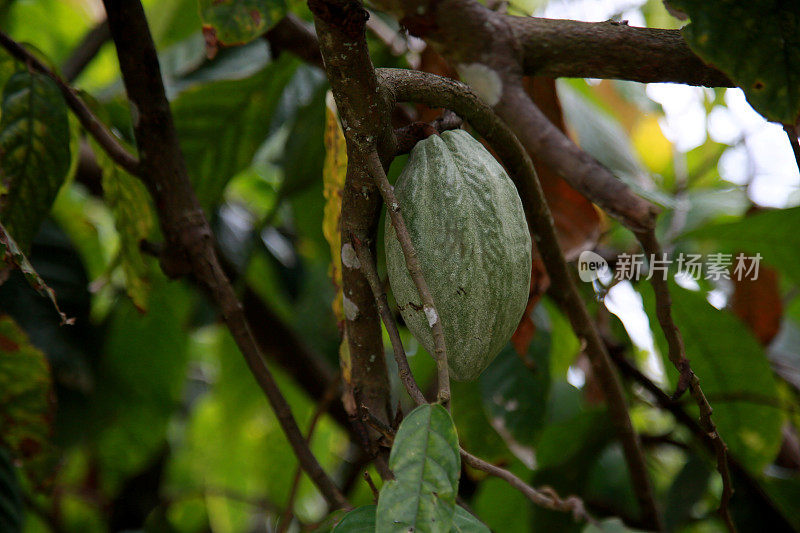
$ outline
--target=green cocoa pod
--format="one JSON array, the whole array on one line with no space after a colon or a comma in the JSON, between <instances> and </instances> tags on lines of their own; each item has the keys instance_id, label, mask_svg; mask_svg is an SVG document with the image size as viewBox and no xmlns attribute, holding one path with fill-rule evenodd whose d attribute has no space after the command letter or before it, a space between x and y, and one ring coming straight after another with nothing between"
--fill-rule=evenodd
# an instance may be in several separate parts
<instances>
[{"instance_id":1,"label":"green cocoa pod","mask_svg":"<svg viewBox=\"0 0 800 533\"><path fill-rule=\"evenodd\" d=\"M474 380L487 367L513 334L526 307L531 273L531 240L521 202L514 185L502 167L484 147L464 130L455 130L432 136L418 143L412 151L394 189L443 327L451 378L460 381ZM418 341L433 355L434 346L430 325L437 317L424 311L415 285L407 270L403 252L387 215L385 230L385 246L388 275L392 290L404 320Z\"/></svg>"}]
</instances>

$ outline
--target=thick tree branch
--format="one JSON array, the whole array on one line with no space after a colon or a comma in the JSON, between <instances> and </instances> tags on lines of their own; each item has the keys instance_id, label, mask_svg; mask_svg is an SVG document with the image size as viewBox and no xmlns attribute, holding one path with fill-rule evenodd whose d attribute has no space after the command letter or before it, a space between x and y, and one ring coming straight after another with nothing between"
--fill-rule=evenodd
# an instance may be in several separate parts
<instances>
[{"instance_id":1,"label":"thick tree branch","mask_svg":"<svg viewBox=\"0 0 800 533\"><path fill-rule=\"evenodd\" d=\"M580 148L550 121L533 102L520 83L513 82L505 87L503 96L495 107L495 111L512 129L528 152L533 154L574 188L632 231L647 231L654 227L657 209L653 204L637 195L623 182L616 177L604 166Z\"/></svg>"},{"instance_id":2,"label":"thick tree branch","mask_svg":"<svg viewBox=\"0 0 800 533\"><path fill-rule=\"evenodd\" d=\"M528 17L505 16L506 20L522 48L524 74L554 77L580 77L628 80L642 82L671 82L712 87L733 87L731 80L720 71L702 61L687 45L679 30L640 28L614 22L589 23L570 20L557 20Z\"/></svg>"},{"instance_id":3,"label":"thick tree branch","mask_svg":"<svg viewBox=\"0 0 800 533\"><path fill-rule=\"evenodd\" d=\"M114 161L133 175L139 175L139 161L122 146L117 139L80 98L75 90L50 69L43 64L30 53L21 45L4 33L0 31L0 44L17 59L25 63L28 67L49 77L57 84L67 104L79 120L81 124L95 139Z\"/></svg>"},{"instance_id":4,"label":"thick tree branch","mask_svg":"<svg viewBox=\"0 0 800 533\"><path fill-rule=\"evenodd\" d=\"M354 247L353 238L374 248L381 203L380 195L367 170L366 157L376 146L387 166L394 152L394 142L389 109L380 96L365 37L366 12L357 2L310 0L308 5L315 17L315 26L327 76L330 82L346 140L348 163L341 207L341 248ZM353 419L360 420L359 405L363 404L372 414L387 423L392 419L389 398L389 382L384 356L380 320L369 284L360 269L343 260L342 279L346 310L345 332L348 343L351 365L346 373L346 408Z\"/></svg>"},{"instance_id":5,"label":"thick tree branch","mask_svg":"<svg viewBox=\"0 0 800 533\"><path fill-rule=\"evenodd\" d=\"M289 442L301 465L329 503L335 507L350 507L347 501L313 456L255 341L240 304L220 264L214 248L212 232L191 186L163 86L157 55L141 3L129 0L104 0L112 37L116 46L120 67L133 114L134 131L141 159L141 177L153 196L167 244L161 266L168 275L177 276L191 273L206 290L217 307L258 383L267 397Z\"/></svg>"},{"instance_id":6,"label":"thick tree branch","mask_svg":"<svg viewBox=\"0 0 800 533\"><path fill-rule=\"evenodd\" d=\"M558 243L551 215L528 154L509 128L468 86L454 80L420 72L395 69L379 69L380 80L398 101L411 101L452 110L471 124L494 148L509 171L519 191L533 237L541 254L551 280L554 294L560 296L559 304L567 315L577 336L584 343L594 371L604 390L612 420L623 447L633 484L646 522L656 530L661 526L640 441L632 426L622 386L600 336L578 292Z\"/></svg>"}]
</instances>

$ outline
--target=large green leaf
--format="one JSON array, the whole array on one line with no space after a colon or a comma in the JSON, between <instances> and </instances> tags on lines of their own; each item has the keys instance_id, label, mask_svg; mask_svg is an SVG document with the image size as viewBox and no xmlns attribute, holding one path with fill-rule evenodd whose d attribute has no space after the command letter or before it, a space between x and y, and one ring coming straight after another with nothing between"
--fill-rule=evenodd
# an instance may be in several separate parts
<instances>
[{"instance_id":1,"label":"large green leaf","mask_svg":"<svg viewBox=\"0 0 800 533\"><path fill-rule=\"evenodd\" d=\"M219 81L193 87L180 94L172 105L182 149L185 156L196 192L203 206L208 209L218 202L227 183L235 174L249 166L255 153L270 133L271 118L276 109L282 92L297 66L297 61L282 57L279 61L272 63L254 75L246 79Z\"/></svg>"},{"instance_id":2,"label":"large green leaf","mask_svg":"<svg viewBox=\"0 0 800 533\"><path fill-rule=\"evenodd\" d=\"M480 481L472 503L477 514L494 531L506 533L527 533L531 531L531 512L532 506L529 501L522 493L499 478L489 477ZM515 461L506 467L525 481L529 481L530 473L521 462Z\"/></svg>"},{"instance_id":3,"label":"large green leaf","mask_svg":"<svg viewBox=\"0 0 800 533\"><path fill-rule=\"evenodd\" d=\"M104 473L104 482L112 486L141 469L165 444L165 435L168 421L178 407L185 385L188 338L186 328L191 299L185 286L169 282L161 276L154 278L148 313L142 314L128 299L120 299L114 308L107 325L102 359L97 370L98 377L90 409L85 415L84 424L92 431L92 440L97 446L98 462Z\"/></svg>"},{"instance_id":4,"label":"large green leaf","mask_svg":"<svg viewBox=\"0 0 800 533\"><path fill-rule=\"evenodd\" d=\"M731 453L754 472L758 472L775 458L780 446L782 425L785 418L770 365L762 348L746 328L730 312L717 310L709 304L701 293L687 290L671 282L672 307L673 317L683 336L687 356L714 411L713 418ZM651 324L657 324L652 290L648 287L642 294ZM661 354L668 353L662 331L656 328L655 335ZM674 378L673 366L665 358L665 364ZM693 405L689 397L686 401Z\"/></svg>"},{"instance_id":5,"label":"large green leaf","mask_svg":"<svg viewBox=\"0 0 800 533\"><path fill-rule=\"evenodd\" d=\"M543 306L538 306L531 315L538 331L532 341L525 356L518 355L510 343L506 346L480 377L479 381L483 400L483 405L493 426L509 443L514 450L514 444L529 448L533 446L544 422L546 407L550 386L550 363L549 359L550 345L549 322Z\"/></svg>"},{"instance_id":6,"label":"large green leaf","mask_svg":"<svg viewBox=\"0 0 800 533\"><path fill-rule=\"evenodd\" d=\"M224 45L235 45L244 44L258 37L268 29L284 13L286 8L283 0L199 0L200 13L203 23L203 30L210 45L214 46L218 43Z\"/></svg>"},{"instance_id":7,"label":"large green leaf","mask_svg":"<svg viewBox=\"0 0 800 533\"><path fill-rule=\"evenodd\" d=\"M0 422L0 442L12 451L16 459L22 461L30 478L38 485L46 481L52 472L54 455L54 447L51 440L53 410L50 369L44 354L30 343L27 336L9 315L0 315Z\"/></svg>"},{"instance_id":8,"label":"large green leaf","mask_svg":"<svg viewBox=\"0 0 800 533\"><path fill-rule=\"evenodd\" d=\"M58 88L53 81L41 74L21 70L10 77L4 88L2 102L2 115L0 119L0 177L3 195L0 218L22 249L27 251L34 236L50 209L70 167L70 135L66 106Z\"/></svg>"},{"instance_id":9,"label":"large green leaf","mask_svg":"<svg viewBox=\"0 0 800 533\"><path fill-rule=\"evenodd\" d=\"M692 453L684 466L674 479L667 493L664 514L665 526L668 531L674 531L691 520L693 511L700 500L707 491L711 472L709 463Z\"/></svg>"},{"instance_id":10,"label":"large green leaf","mask_svg":"<svg viewBox=\"0 0 800 533\"><path fill-rule=\"evenodd\" d=\"M785 209L765 211L734 222L704 226L683 235L680 239L695 239L705 241L711 241L725 250L717 248L714 252L726 251L732 253L743 251L751 255L759 253L763 256L764 261L788 275L796 282L800 282L800 234L797 230L800 225L800 207Z\"/></svg>"},{"instance_id":11,"label":"large green leaf","mask_svg":"<svg viewBox=\"0 0 800 533\"><path fill-rule=\"evenodd\" d=\"M23 516L23 506L22 495L10 454L4 449L0 447L0 531L11 533L22 532Z\"/></svg>"},{"instance_id":12,"label":"large green leaf","mask_svg":"<svg viewBox=\"0 0 800 533\"><path fill-rule=\"evenodd\" d=\"M376 532L406 532L410 530L421 532L448 532L452 528L461 462L457 434L450 415L442 406L426 404L418 407L405 418L396 435L390 456L389 465L395 475L395 479L385 483L381 490L377 507Z\"/></svg>"},{"instance_id":13,"label":"large green leaf","mask_svg":"<svg viewBox=\"0 0 800 533\"><path fill-rule=\"evenodd\" d=\"M473 453L491 462L506 461L510 458L509 450L502 438L491 425L483 405L483 401L479 382L451 382L452 397L451 402L451 414L456 425L460 440L464 447ZM428 362L433 360L426 352L424 356ZM414 375L418 378L418 372L414 371ZM419 359L418 355L412 359Z\"/></svg>"},{"instance_id":14,"label":"large green leaf","mask_svg":"<svg viewBox=\"0 0 800 533\"><path fill-rule=\"evenodd\" d=\"M790 0L753 0L745 2L737 0L671 0L671 4L690 15L692 22L683 29L683 33L691 48L702 58L724 72L739 86L744 90L748 100L755 109L770 120L794 125L800 114L800 3Z\"/></svg>"}]
</instances>

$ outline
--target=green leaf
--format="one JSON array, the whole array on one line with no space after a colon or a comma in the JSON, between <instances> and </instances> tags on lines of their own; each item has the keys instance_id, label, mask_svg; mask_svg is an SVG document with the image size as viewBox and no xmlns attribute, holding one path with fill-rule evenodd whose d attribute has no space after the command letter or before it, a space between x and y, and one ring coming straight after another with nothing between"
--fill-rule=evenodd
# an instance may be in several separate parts
<instances>
[{"instance_id":1,"label":"green leaf","mask_svg":"<svg viewBox=\"0 0 800 533\"><path fill-rule=\"evenodd\" d=\"M785 417L781 405L771 367L761 346L743 324L729 312L717 310L709 304L700 292L688 291L671 282L672 310L674 319L683 336L686 354L714 411L713 419L730 452L753 472L759 472L775 458L781 444L781 428ZM648 288L642 294L651 324L657 324L652 290ZM668 353L661 329L656 328L654 332L661 354ZM665 365L674 378L673 366L665 359ZM687 398L688 406L694 407L692 400Z\"/></svg>"},{"instance_id":2,"label":"green leaf","mask_svg":"<svg viewBox=\"0 0 800 533\"><path fill-rule=\"evenodd\" d=\"M376 517L376 505L366 505L355 509L346 514L333 530L333 533L372 533L375 531Z\"/></svg>"},{"instance_id":3,"label":"green leaf","mask_svg":"<svg viewBox=\"0 0 800 533\"><path fill-rule=\"evenodd\" d=\"M734 222L705 226L683 235L681 239L709 240L725 248L729 252L745 251L752 255L759 253L763 256L764 261L791 277L796 282L800 282L800 232L796 231L800 224L800 207L786 209L770 210L761 212ZM715 253L723 250L715 249Z\"/></svg>"},{"instance_id":4,"label":"green leaf","mask_svg":"<svg viewBox=\"0 0 800 533\"><path fill-rule=\"evenodd\" d=\"M47 216L70 167L70 135L66 106L58 88L53 81L41 74L23 71L12 75L4 88L2 102L2 116L0 120L0 177L3 195L3 208L0 217L23 251L28 250L32 240L43 220Z\"/></svg>"},{"instance_id":5,"label":"green leaf","mask_svg":"<svg viewBox=\"0 0 800 533\"><path fill-rule=\"evenodd\" d=\"M52 473L55 458L54 447L51 441L53 411L50 369L44 354L31 344L27 336L9 315L0 315L0 422L0 441L12 451L16 459L22 461L29 478L38 486L45 482Z\"/></svg>"},{"instance_id":6,"label":"green leaf","mask_svg":"<svg viewBox=\"0 0 800 533\"><path fill-rule=\"evenodd\" d=\"M673 6L686 12L691 18L691 23L683 29L683 34L692 49L703 59L726 73L745 93L750 104L768 119L786 124L795 124L800 114L800 3L794 1L766 0L742 2L737 0L670 0Z\"/></svg>"},{"instance_id":7,"label":"green leaf","mask_svg":"<svg viewBox=\"0 0 800 533\"><path fill-rule=\"evenodd\" d=\"M188 337L186 329L191 300L186 286L169 282L162 276L155 278L148 313L142 314L126 299L119 299L107 324L97 375L103 377L95 382L95 393L83 423L93 431L92 440L97 446L97 460L104 473L104 482L112 486L139 470L163 448L168 421L178 408L185 388Z\"/></svg>"},{"instance_id":8,"label":"green leaf","mask_svg":"<svg viewBox=\"0 0 800 533\"><path fill-rule=\"evenodd\" d=\"M488 527L463 508L457 505L453 519L453 527L451 531L455 533L489 533L490 531Z\"/></svg>"},{"instance_id":9,"label":"green leaf","mask_svg":"<svg viewBox=\"0 0 800 533\"><path fill-rule=\"evenodd\" d=\"M526 447L533 447L544 422L548 394L550 389L550 344L549 323L543 307L538 306L531 315L538 330L525 356L518 355L512 345L508 344L480 377L479 381L483 400L483 405L493 426L511 444L516 444Z\"/></svg>"},{"instance_id":10,"label":"green leaf","mask_svg":"<svg viewBox=\"0 0 800 533\"><path fill-rule=\"evenodd\" d=\"M272 63L251 77L240 80L225 80L192 87L179 95L172 106L181 145L197 196L204 208L209 209L217 204L229 180L236 174L250 165L254 155L270 132L271 118L276 109L282 92L297 66L297 62L287 57Z\"/></svg>"},{"instance_id":11,"label":"green leaf","mask_svg":"<svg viewBox=\"0 0 800 533\"><path fill-rule=\"evenodd\" d=\"M674 531L691 520L693 509L708 490L708 484L711 473L708 462L693 454L672 482L667 494L664 514L665 526L668 531Z\"/></svg>"},{"instance_id":12,"label":"green leaf","mask_svg":"<svg viewBox=\"0 0 800 533\"><path fill-rule=\"evenodd\" d=\"M101 148L95 147L95 152L97 161L102 170L102 182L104 199L112 211L120 241L119 254L120 263L125 276L126 290L137 309L143 312L147 310L151 283L150 276L150 267L140 249L140 242L151 236L156 228L156 217L149 194L142 182L119 167L109 158Z\"/></svg>"},{"instance_id":13,"label":"green leaf","mask_svg":"<svg viewBox=\"0 0 800 533\"><path fill-rule=\"evenodd\" d=\"M72 324L75 319L68 318L60 309L57 302L55 291L46 284L33 267L25 255L21 251L11 235L9 235L5 227L0 223L0 253L3 263L12 267L20 270L31 287L35 289L39 294L48 298L52 303L56 311L61 317L62 324Z\"/></svg>"},{"instance_id":14,"label":"green leaf","mask_svg":"<svg viewBox=\"0 0 800 533\"><path fill-rule=\"evenodd\" d=\"M16 475L15 467L13 466L10 454L4 449L0 447L0 531L11 533L17 533L22 531L23 519L23 502L20 487Z\"/></svg>"},{"instance_id":15,"label":"green leaf","mask_svg":"<svg viewBox=\"0 0 800 533\"><path fill-rule=\"evenodd\" d=\"M490 423L484 408L479 382L451 382L451 412L458 431L459 438L464 447L473 453L491 462L506 461L511 457L507 445ZM425 354L429 361L433 358ZM413 375L418 376L416 370Z\"/></svg>"},{"instance_id":16,"label":"green leaf","mask_svg":"<svg viewBox=\"0 0 800 533\"><path fill-rule=\"evenodd\" d=\"M286 7L283 0L199 0L200 13L203 24L203 31L210 46L216 47L217 43L224 45L239 45L244 44L260 36L285 13Z\"/></svg>"},{"instance_id":17,"label":"green leaf","mask_svg":"<svg viewBox=\"0 0 800 533\"><path fill-rule=\"evenodd\" d=\"M527 498L520 492L501 479L489 477L480 482L473 500L474 509L484 522L495 531L506 533L527 533L531 531L531 512L532 506ZM526 482L530 473L521 462L516 461L508 468Z\"/></svg>"},{"instance_id":18,"label":"green leaf","mask_svg":"<svg viewBox=\"0 0 800 533\"><path fill-rule=\"evenodd\" d=\"M449 414L441 405L425 405L418 407L405 418L396 434L388 465L395 475L395 479L385 483L381 490L377 507L376 532L406 532L410 530L422 533L429 532L449 532L452 526L461 465L457 433Z\"/></svg>"}]
</instances>

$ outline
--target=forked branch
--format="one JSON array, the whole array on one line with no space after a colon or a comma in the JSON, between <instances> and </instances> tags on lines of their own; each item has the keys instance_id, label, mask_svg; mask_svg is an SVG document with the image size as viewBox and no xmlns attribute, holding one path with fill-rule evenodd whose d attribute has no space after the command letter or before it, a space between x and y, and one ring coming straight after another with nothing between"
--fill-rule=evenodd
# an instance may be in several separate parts
<instances>
[{"instance_id":1,"label":"forked branch","mask_svg":"<svg viewBox=\"0 0 800 533\"><path fill-rule=\"evenodd\" d=\"M577 336L585 344L587 353L605 394L612 421L619 436L645 522L659 530L660 521L639 438L633 428L621 383L601 338L578 292L558 243L551 214L535 172L531 159L512 131L466 84L427 73L397 69L379 69L378 73L385 88L398 101L411 101L452 110L471 124L489 143L496 151L505 165L518 189L533 236L549 274L555 294L560 295L560 306L568 317Z\"/></svg>"},{"instance_id":2,"label":"forked branch","mask_svg":"<svg viewBox=\"0 0 800 533\"><path fill-rule=\"evenodd\" d=\"M133 125L141 160L141 176L155 201L162 230L167 242L161 268L174 277L191 273L205 289L218 309L258 383L266 395L287 438L301 465L329 503L336 508L349 507L349 503L322 468L310 450L292 414L290 406L281 393L256 343L235 293L219 262L213 242L213 234L192 188L181 151L163 84L157 55L141 3L137 1L104 0L110 29L116 47L123 79L129 100L138 113Z\"/></svg>"},{"instance_id":3,"label":"forked branch","mask_svg":"<svg viewBox=\"0 0 800 533\"><path fill-rule=\"evenodd\" d=\"M375 181L382 196L405 258L406 266L418 291L428 323L431 328L434 344L434 358L436 362L438 387L437 400L445 406L449 405L450 395L449 370L448 366L444 334L441 318L436 308L431 292L424 278L417 254L401 213L401 207L386 176L376 151L372 151L368 156L366 161L369 172Z\"/></svg>"}]
</instances>

